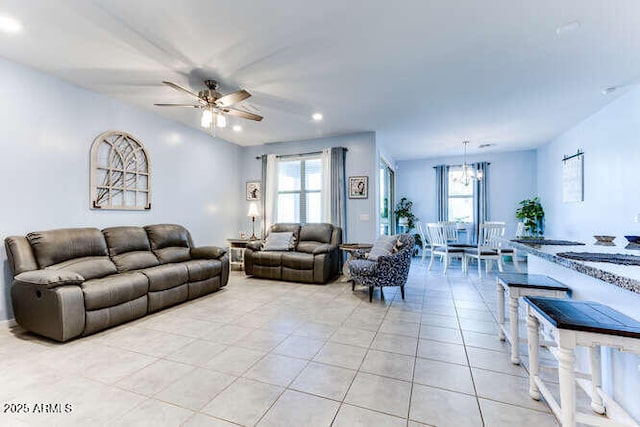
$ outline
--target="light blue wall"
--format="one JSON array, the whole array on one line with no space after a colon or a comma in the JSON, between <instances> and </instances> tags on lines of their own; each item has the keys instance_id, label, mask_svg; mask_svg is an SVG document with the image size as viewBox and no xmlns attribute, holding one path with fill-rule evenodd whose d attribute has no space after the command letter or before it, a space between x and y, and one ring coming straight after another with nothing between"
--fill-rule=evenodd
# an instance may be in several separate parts
<instances>
[{"instance_id":1,"label":"light blue wall","mask_svg":"<svg viewBox=\"0 0 640 427\"><path fill-rule=\"evenodd\" d=\"M593 234L618 235L617 243L625 243L623 235L640 235L640 224L634 222L634 216L640 212L640 198L638 192L640 181L638 171L640 163L640 87L621 97L587 119L573 127L562 135L538 150L538 188L546 213L546 235L589 241L593 241ZM564 154L574 154L578 149L584 150L584 203L562 203L562 158Z\"/></svg>"},{"instance_id":2,"label":"light blue wall","mask_svg":"<svg viewBox=\"0 0 640 427\"><path fill-rule=\"evenodd\" d=\"M538 149L538 189L546 214L546 236L564 238L593 243L595 234L605 234L618 236L615 242L621 248L627 243L623 235L640 235L640 224L634 222L634 216L640 212L640 200L638 196L640 155L640 89L634 89L585 120L576 125L548 144ZM637 398L640 391L639 357L628 353L605 350L603 381L607 390L636 420L640 420L640 404ZM575 298L602 302L640 321L640 295L621 289L609 290L608 285L576 278L566 283L573 289ZM562 203L562 155L575 153L579 149L584 150L584 202ZM638 278L637 267L625 267L626 273ZM540 272L547 274L553 274L549 268ZM578 362L587 363L584 355Z\"/></svg>"},{"instance_id":3,"label":"light blue wall","mask_svg":"<svg viewBox=\"0 0 640 427\"><path fill-rule=\"evenodd\" d=\"M489 153L478 155L468 156L467 162L490 161L490 165L488 186L489 206L489 216L491 220L507 222L507 235L514 235L517 223L514 214L520 200L534 196L536 192L536 152L532 150L500 153ZM397 162L396 175L396 201L405 196L414 201L414 212L420 219L424 223L436 221L436 191L434 166L442 164L461 165L464 159L460 156L403 161Z\"/></svg>"},{"instance_id":4,"label":"light blue wall","mask_svg":"<svg viewBox=\"0 0 640 427\"><path fill-rule=\"evenodd\" d=\"M67 227L94 226L100 228L117 225L142 225L165 222L183 224L191 230L196 244L226 245L225 237L234 235L238 216L237 187L240 177L238 170L240 147L184 126L8 61L0 59L0 123L3 131L0 140L0 239L13 235L23 235L31 231ZM89 210L90 148L95 137L106 130L122 130L131 133L145 144L150 154L152 170L152 210L138 212ZM0 321L12 318L9 290L11 279L5 251L3 246L0 250Z\"/></svg>"},{"instance_id":5,"label":"light blue wall","mask_svg":"<svg viewBox=\"0 0 640 427\"><path fill-rule=\"evenodd\" d=\"M251 221L245 216L248 209L248 203L245 199L244 186L246 181L261 180L261 161L255 157L265 154L273 154L284 155L320 151L325 148L332 147L344 147L349 150L346 154L345 167L347 176L369 176L369 199L347 199L347 225L348 233L347 240L354 242L371 242L376 234L376 211L375 207L377 190L377 172L375 134L370 132L352 134L307 140L283 142L243 148L242 153L241 169L244 177L240 183L238 202L244 215L239 217L236 234L240 231L251 231Z\"/></svg>"}]
</instances>

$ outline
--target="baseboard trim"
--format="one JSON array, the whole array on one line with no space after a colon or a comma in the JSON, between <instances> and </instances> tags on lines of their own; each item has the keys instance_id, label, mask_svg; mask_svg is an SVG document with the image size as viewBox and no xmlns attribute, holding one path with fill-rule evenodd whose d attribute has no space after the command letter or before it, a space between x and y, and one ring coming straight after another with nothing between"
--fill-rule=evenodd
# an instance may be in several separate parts
<instances>
[{"instance_id":1,"label":"baseboard trim","mask_svg":"<svg viewBox=\"0 0 640 427\"><path fill-rule=\"evenodd\" d=\"M0 329L9 329L14 327L17 326L17 323L13 317L12 319L4 320L0 321Z\"/></svg>"}]
</instances>

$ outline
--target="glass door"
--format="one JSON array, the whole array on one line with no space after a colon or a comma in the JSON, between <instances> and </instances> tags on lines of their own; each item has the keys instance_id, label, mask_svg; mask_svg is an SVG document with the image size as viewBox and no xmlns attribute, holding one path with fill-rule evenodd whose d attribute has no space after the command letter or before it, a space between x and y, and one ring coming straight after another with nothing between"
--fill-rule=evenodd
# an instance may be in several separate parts
<instances>
[{"instance_id":1,"label":"glass door","mask_svg":"<svg viewBox=\"0 0 640 427\"><path fill-rule=\"evenodd\" d=\"M379 208L380 216L380 235L390 235L395 234L394 201L394 172L386 162L381 159L379 163L380 197L379 196L380 204Z\"/></svg>"}]
</instances>

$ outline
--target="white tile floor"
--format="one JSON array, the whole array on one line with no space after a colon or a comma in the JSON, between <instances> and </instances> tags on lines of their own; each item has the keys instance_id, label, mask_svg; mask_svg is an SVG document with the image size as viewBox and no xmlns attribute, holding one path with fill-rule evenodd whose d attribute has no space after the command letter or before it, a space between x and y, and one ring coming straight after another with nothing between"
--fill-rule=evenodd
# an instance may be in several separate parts
<instances>
[{"instance_id":1,"label":"white tile floor","mask_svg":"<svg viewBox=\"0 0 640 427\"><path fill-rule=\"evenodd\" d=\"M249 279L234 271L225 290L101 333L60 345L16 330L0 332L0 401L7 412L0 413L0 426L69 425L229 426L233 425L288 426L521 426L557 426L546 405L529 399L525 369L510 364L506 345L497 339L495 316L495 275L480 281L475 273L465 277L454 264L445 278L437 264L431 273L414 260L403 303L398 288L387 288L382 302L377 291L370 305L365 288L351 292L351 284L339 282L322 286ZM33 413L35 403L71 404L71 413ZM30 413L9 413L13 408Z\"/></svg>"}]
</instances>

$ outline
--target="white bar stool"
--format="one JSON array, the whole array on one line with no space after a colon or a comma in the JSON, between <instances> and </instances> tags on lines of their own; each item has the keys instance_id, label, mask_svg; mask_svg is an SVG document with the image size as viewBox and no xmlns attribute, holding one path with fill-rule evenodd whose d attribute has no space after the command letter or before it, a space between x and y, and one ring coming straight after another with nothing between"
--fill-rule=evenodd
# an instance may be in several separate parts
<instances>
[{"instance_id":1,"label":"white bar stool","mask_svg":"<svg viewBox=\"0 0 640 427\"><path fill-rule=\"evenodd\" d=\"M500 274L497 277L497 293L498 311L499 337L503 342L507 337L511 345L511 361L514 365L520 363L518 346L519 342L518 309L518 302L520 297L529 296L541 296L557 298L567 298L571 292L570 288L563 284L547 276L530 274L516 273ZM505 307L505 293L507 293L509 298L509 330L506 329L505 324L504 305Z\"/></svg>"},{"instance_id":2,"label":"white bar stool","mask_svg":"<svg viewBox=\"0 0 640 427\"><path fill-rule=\"evenodd\" d=\"M602 396L606 394L601 388L601 346L616 348L622 351L640 353L640 323L613 309L600 303L540 297L525 297L524 301L528 304L528 338L530 382L529 395L537 401L543 396L563 427L574 427L578 422L590 425L621 425L611 420L585 413L576 413L575 388L576 375L574 366L575 358L574 351L577 346L589 347L592 393L591 409L600 415L606 412ZM541 324L551 329L558 345L560 400L559 405L539 376L539 328ZM607 400L614 400L606 396Z\"/></svg>"}]
</instances>

